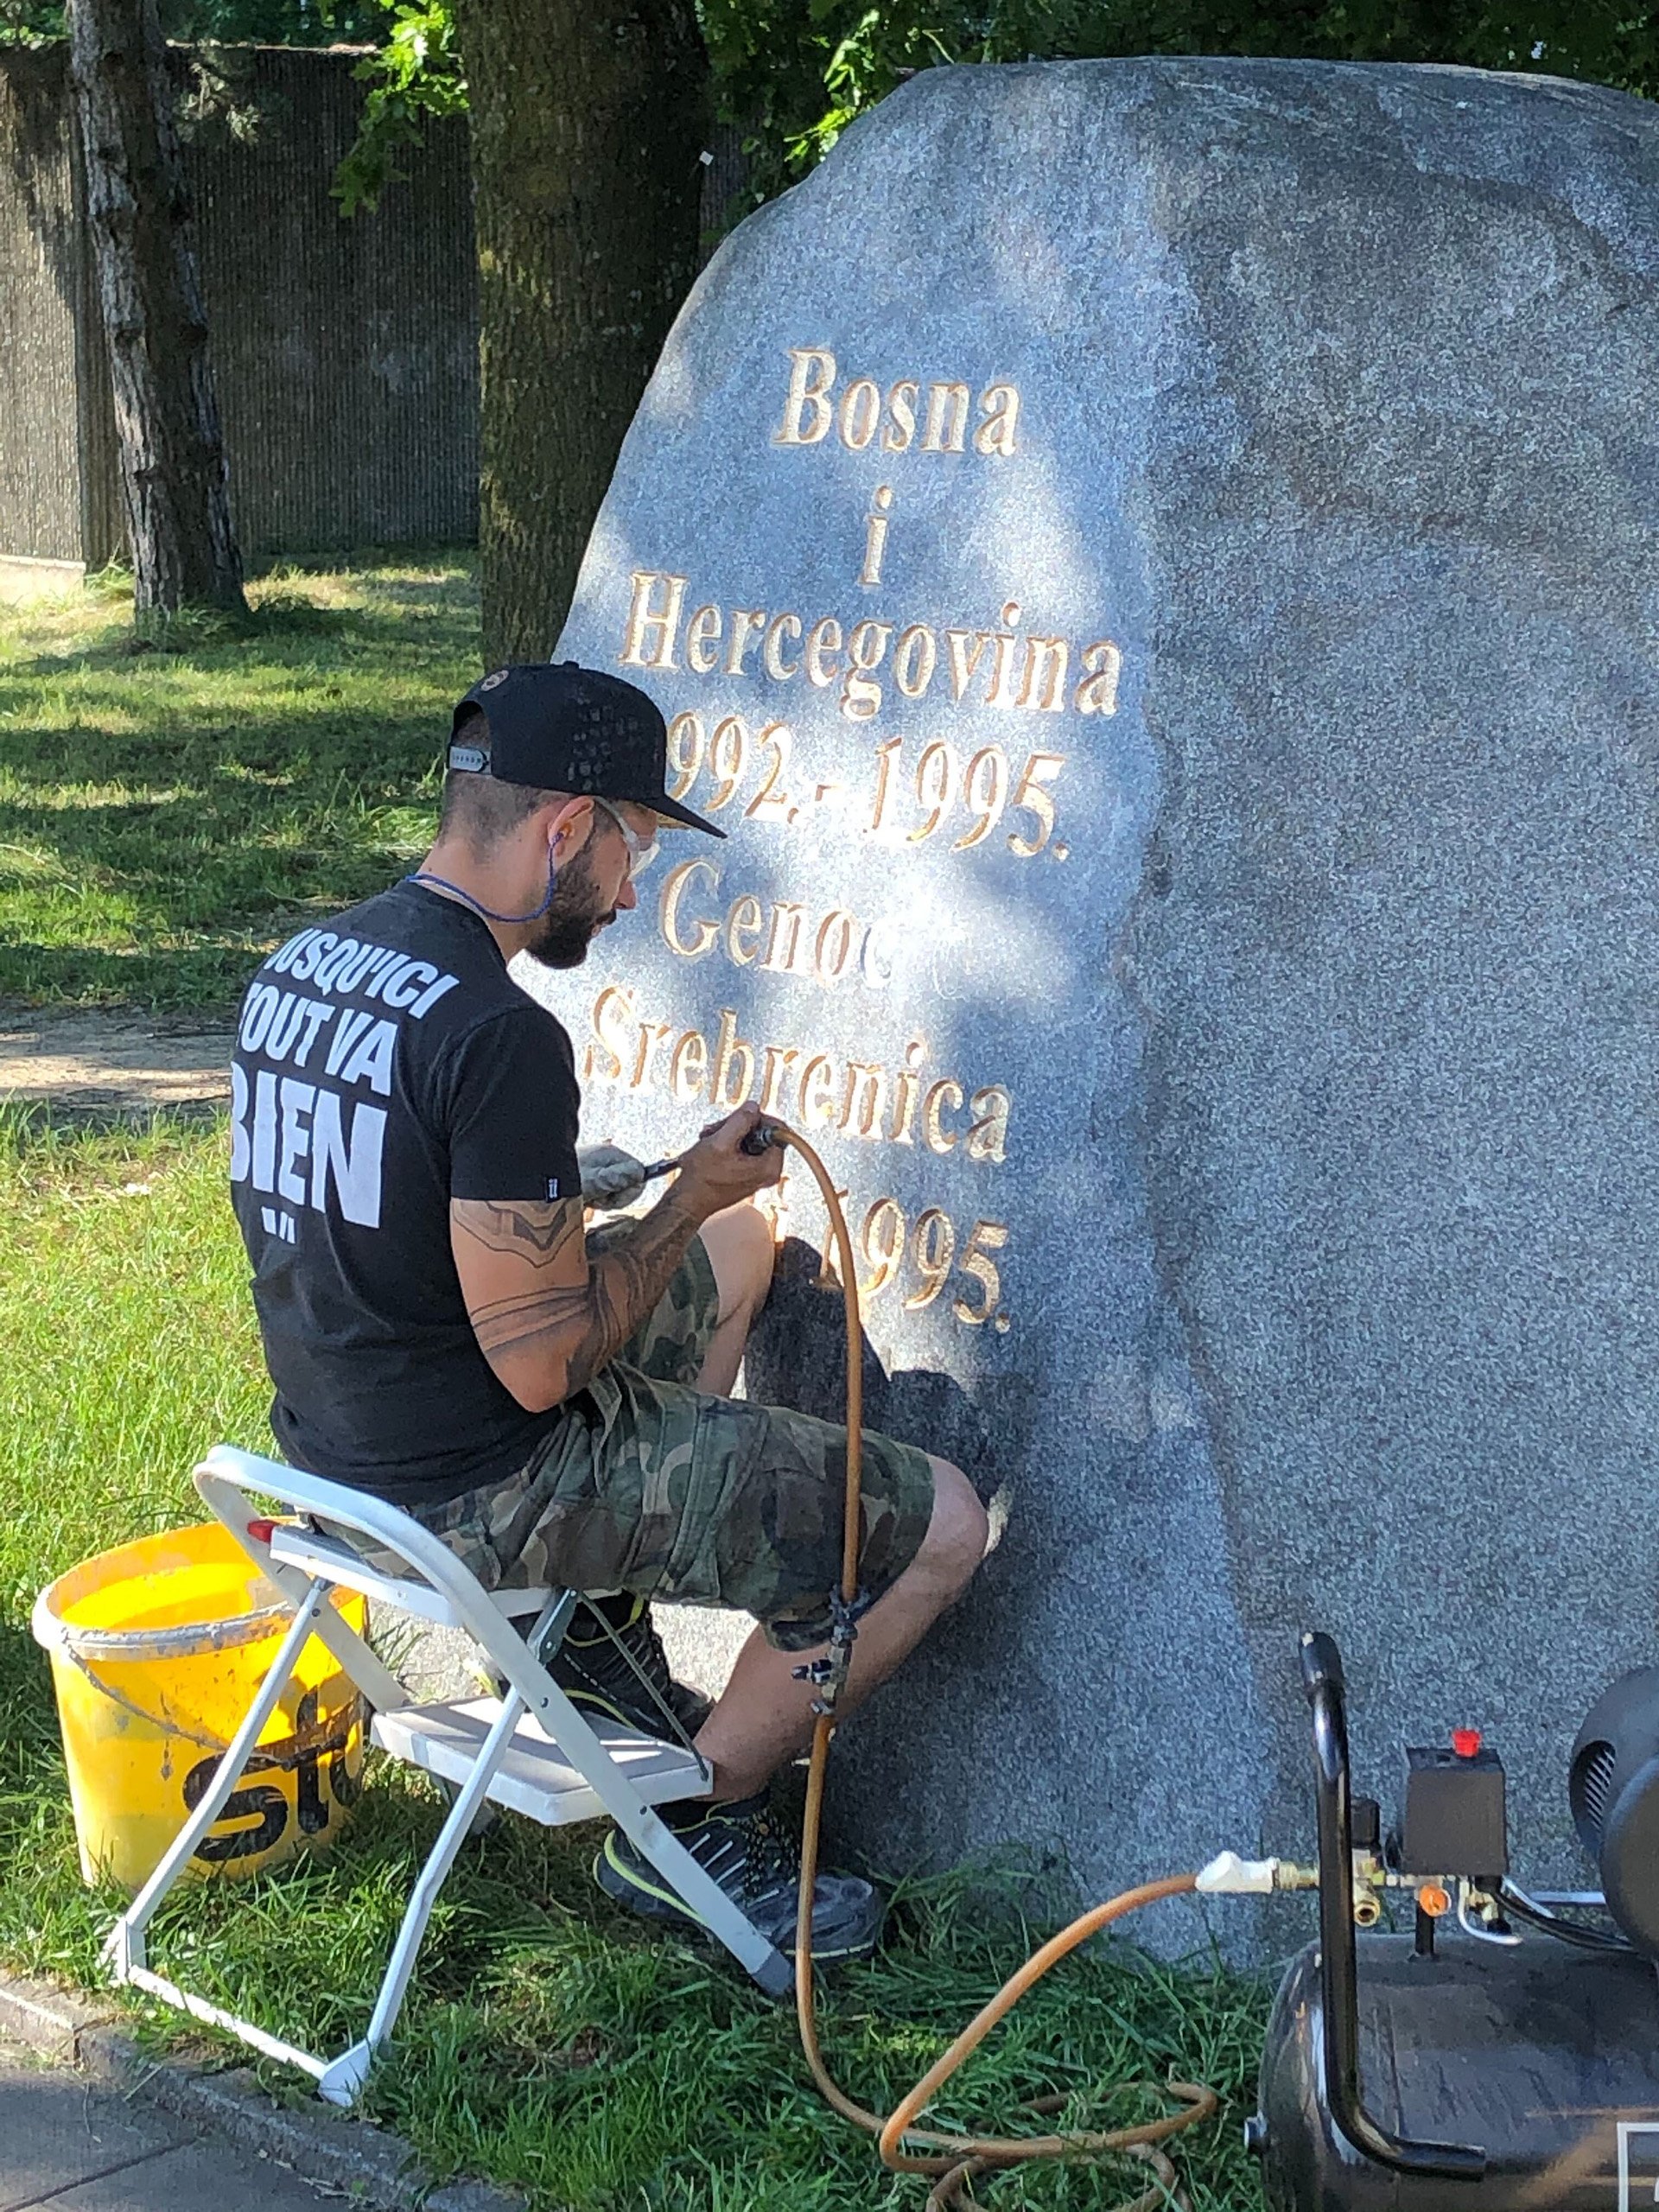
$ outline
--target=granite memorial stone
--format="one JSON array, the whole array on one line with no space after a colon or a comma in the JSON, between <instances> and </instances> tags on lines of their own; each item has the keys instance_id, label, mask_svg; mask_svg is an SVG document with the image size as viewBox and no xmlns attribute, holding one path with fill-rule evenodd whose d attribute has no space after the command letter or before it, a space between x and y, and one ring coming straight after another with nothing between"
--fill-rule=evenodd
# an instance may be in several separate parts
<instances>
[{"instance_id":1,"label":"granite memorial stone","mask_svg":"<svg viewBox=\"0 0 1659 2212\"><path fill-rule=\"evenodd\" d=\"M675 836L587 968L540 984L575 1039L588 1136L658 1157L747 1097L807 1132L842 1181L865 1293L877 1418L968 1465L992 1503L1001 1541L970 1597L838 1745L840 1828L890 1867L1010 1840L1065 1846L1088 1892L1196 1863L1223 1845L1306 1851L1312 1824L1293 1638L1307 1624L1333 1630L1349 1658L1365 1783L1394 1795L1395 1745L1484 1724L1510 1764L1519 1864L1541 1878L1575 1872L1560 1773L1579 1718L1605 1676L1652 1656L1656 1591L1655 711L1659 626L1659 111L1584 85L1434 68L1173 60L928 70L851 129L818 173L728 238L684 308L626 442L557 652L634 679L670 717L672 788L731 834ZM780 1198L786 1276L750 1378L817 1407L840 1391L809 1356L823 1211L798 1168Z\"/></svg>"}]
</instances>

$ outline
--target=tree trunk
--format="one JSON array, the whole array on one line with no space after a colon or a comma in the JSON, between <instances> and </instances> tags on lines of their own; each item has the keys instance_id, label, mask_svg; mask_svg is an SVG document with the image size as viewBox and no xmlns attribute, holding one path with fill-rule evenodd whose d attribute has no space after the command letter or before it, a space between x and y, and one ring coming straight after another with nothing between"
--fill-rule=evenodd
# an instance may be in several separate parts
<instances>
[{"instance_id":1,"label":"tree trunk","mask_svg":"<svg viewBox=\"0 0 1659 2212\"><path fill-rule=\"evenodd\" d=\"M458 0L458 28L470 100L480 290L481 459L480 539L486 664L549 658L569 606L580 559L623 438L671 322L696 271L706 60L690 0Z\"/></svg>"},{"instance_id":2,"label":"tree trunk","mask_svg":"<svg viewBox=\"0 0 1659 2212\"><path fill-rule=\"evenodd\" d=\"M188 601L244 611L241 564L232 527L226 470L207 349L207 331L173 111L173 91L155 0L70 0L67 15L87 199L109 359L138 613L175 610Z\"/></svg>"}]
</instances>

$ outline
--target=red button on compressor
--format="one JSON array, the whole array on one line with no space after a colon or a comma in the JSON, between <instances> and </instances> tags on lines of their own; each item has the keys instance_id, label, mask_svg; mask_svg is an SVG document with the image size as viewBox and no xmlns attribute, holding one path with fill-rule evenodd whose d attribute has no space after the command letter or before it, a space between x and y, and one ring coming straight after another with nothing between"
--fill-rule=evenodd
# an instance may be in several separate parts
<instances>
[{"instance_id":1,"label":"red button on compressor","mask_svg":"<svg viewBox=\"0 0 1659 2212\"><path fill-rule=\"evenodd\" d=\"M1461 1727L1453 1730L1452 1738L1452 1747L1459 1758L1471 1759L1477 1756L1482 1745L1482 1732L1478 1728Z\"/></svg>"}]
</instances>

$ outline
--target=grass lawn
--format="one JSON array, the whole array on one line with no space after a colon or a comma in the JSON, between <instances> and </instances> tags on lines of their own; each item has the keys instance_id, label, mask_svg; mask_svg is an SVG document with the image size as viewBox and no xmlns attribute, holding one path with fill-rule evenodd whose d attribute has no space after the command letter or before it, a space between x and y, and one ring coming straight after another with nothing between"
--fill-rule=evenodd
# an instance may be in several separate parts
<instances>
[{"instance_id":1,"label":"grass lawn","mask_svg":"<svg viewBox=\"0 0 1659 2212\"><path fill-rule=\"evenodd\" d=\"M475 671L471 583L458 562L267 583L264 626L247 639L200 638L188 652L126 655L121 610L96 601L0 617L0 989L46 1001L221 1005L296 914L353 899L380 883L424 833L442 710ZM224 1128L162 1122L144 1136L54 1130L0 1109L0 1339L8 1346L0 1397L0 1964L90 1982L118 1897L81 1887L46 1665L26 1626L35 1589L89 1552L195 1514L188 1469L212 1440L265 1446L265 1385L225 1185ZM868 2143L818 2103L796 2050L791 2012L760 1999L719 1956L639 1928L597 1896L587 1872L595 1831L559 1837L510 1817L467 1847L442 1901L391 2058L375 2077L369 2109L406 2132L437 2171L480 2171L569 2212L827 2212L922 2204L925 2184L884 2175ZM1154 1967L1122 1948L1098 1948L1061 1967L950 2087L942 2124L998 2128L1024 2098L1074 2092L1061 2126L1148 2116L1146 2098L1111 2086L1178 2074L1213 2084L1226 2101L1219 2120L1182 2139L1176 2158L1196 2212L1250 2212L1260 2202L1237 2126L1249 2103L1266 1992L1225 1974ZM414 1866L442 1817L439 1802L408 1771L380 1766L333 1858L278 1872L241 1891L187 1891L157 1923L152 1948L207 1993L312 2047L337 2047L360 2031ZM831 1980L823 2002L825 2049L845 2088L887 2110L1031 1947L1011 1877L1002 1917L985 1912L983 1875L901 1890L893 1938L879 1961ZM1146 2168L1037 2170L981 2185L997 2208L1114 2206L1145 2190ZM151 2032L178 2034L176 2016L158 2012Z\"/></svg>"},{"instance_id":2,"label":"grass lawn","mask_svg":"<svg viewBox=\"0 0 1659 2212\"><path fill-rule=\"evenodd\" d=\"M469 557L425 554L350 573L276 572L250 585L254 621L245 634L200 616L179 624L163 650L134 651L127 586L0 611L0 994L38 1004L220 1009L238 998L251 967L302 918L349 904L381 887L429 835L448 709L480 672L476 601Z\"/></svg>"}]
</instances>

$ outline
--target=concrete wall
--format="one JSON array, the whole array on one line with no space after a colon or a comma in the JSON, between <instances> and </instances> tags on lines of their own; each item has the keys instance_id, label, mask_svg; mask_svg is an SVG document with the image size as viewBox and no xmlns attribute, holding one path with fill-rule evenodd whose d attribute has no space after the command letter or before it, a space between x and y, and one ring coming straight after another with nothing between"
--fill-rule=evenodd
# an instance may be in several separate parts
<instances>
[{"instance_id":1,"label":"concrete wall","mask_svg":"<svg viewBox=\"0 0 1659 2212\"><path fill-rule=\"evenodd\" d=\"M252 48L232 56L226 98L186 120L186 149L237 526L244 554L321 550L407 540L467 540L476 533L477 307L465 123L437 126L377 213L341 219L328 188L352 138L361 99L353 54ZM0 52L0 555L99 563L121 549L122 512L87 238L77 212L66 53Z\"/></svg>"}]
</instances>

